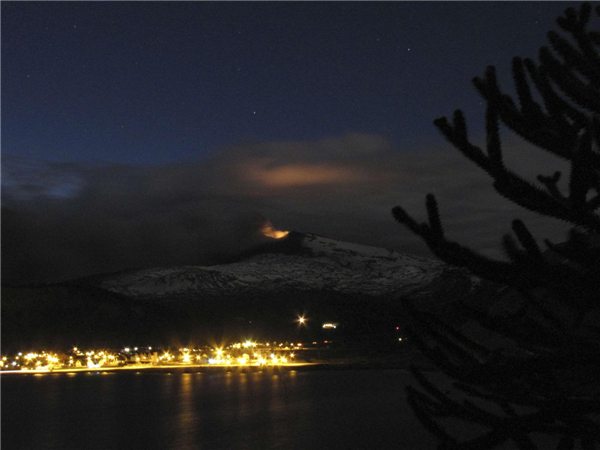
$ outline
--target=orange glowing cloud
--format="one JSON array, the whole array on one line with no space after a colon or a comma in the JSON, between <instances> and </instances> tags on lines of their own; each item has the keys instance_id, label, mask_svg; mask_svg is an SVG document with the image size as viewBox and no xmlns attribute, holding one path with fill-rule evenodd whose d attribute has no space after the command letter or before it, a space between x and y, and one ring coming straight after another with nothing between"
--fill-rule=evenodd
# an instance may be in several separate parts
<instances>
[{"instance_id":1,"label":"orange glowing cloud","mask_svg":"<svg viewBox=\"0 0 600 450\"><path fill-rule=\"evenodd\" d=\"M269 187L290 187L333 184L364 180L365 175L359 171L350 168L319 164L291 164L274 167L268 167L259 163L247 165L245 169L246 176L250 179Z\"/></svg>"}]
</instances>

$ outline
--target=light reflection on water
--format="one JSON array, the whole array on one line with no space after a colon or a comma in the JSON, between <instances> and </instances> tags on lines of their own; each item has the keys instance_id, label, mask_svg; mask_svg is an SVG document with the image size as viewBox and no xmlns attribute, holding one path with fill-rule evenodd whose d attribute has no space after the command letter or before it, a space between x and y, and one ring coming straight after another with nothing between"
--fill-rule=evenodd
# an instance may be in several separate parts
<instances>
[{"instance_id":1,"label":"light reflection on water","mask_svg":"<svg viewBox=\"0 0 600 450\"><path fill-rule=\"evenodd\" d=\"M178 432L176 433L177 441L174 446L175 447L190 449L196 444L195 439L197 435L197 430L198 418L194 408L194 385L193 374L187 373L181 374L181 382L179 386L179 412L176 421L178 428Z\"/></svg>"},{"instance_id":2,"label":"light reflection on water","mask_svg":"<svg viewBox=\"0 0 600 450\"><path fill-rule=\"evenodd\" d=\"M411 380L407 372L392 370L385 371L366 370L362 371L261 372L193 373L120 373L113 376L70 375L14 376L2 378L2 448L19 449L58 449L62 450L87 449L167 449L190 450L213 449L302 449L395 448L420 450L434 447L434 440L424 432L406 405L404 388Z\"/></svg>"}]
</instances>

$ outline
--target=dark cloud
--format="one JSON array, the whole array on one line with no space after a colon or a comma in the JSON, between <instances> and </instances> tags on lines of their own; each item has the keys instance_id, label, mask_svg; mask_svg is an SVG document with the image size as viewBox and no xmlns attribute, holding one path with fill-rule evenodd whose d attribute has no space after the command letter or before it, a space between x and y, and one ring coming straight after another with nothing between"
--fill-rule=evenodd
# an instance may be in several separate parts
<instances>
[{"instance_id":1,"label":"dark cloud","mask_svg":"<svg viewBox=\"0 0 600 450\"><path fill-rule=\"evenodd\" d=\"M310 142L274 142L229 147L216 152L208 160L191 163L145 167L118 165L62 164L25 160L3 154L2 175L2 281L12 283L55 281L91 274L135 268L168 265L206 264L255 244L261 240L258 231L268 217L278 229L311 232L335 238L391 248L414 254L430 254L422 242L392 219L390 209L398 203L424 221L424 195L431 191L438 197L447 235L491 255L499 255L500 237L509 229L512 218L520 217L543 238L562 239L565 227L523 211L494 192L488 177L451 147L424 143L400 149L392 148L382 136L351 133L347 136ZM539 173L551 174L560 163L515 140L507 144L507 164L532 179Z\"/></svg>"}]
</instances>

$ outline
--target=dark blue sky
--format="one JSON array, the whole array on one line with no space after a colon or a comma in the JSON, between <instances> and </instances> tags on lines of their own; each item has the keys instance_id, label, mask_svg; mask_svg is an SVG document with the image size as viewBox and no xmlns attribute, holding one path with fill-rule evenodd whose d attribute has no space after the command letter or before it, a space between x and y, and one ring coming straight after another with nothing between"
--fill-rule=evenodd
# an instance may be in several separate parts
<instances>
[{"instance_id":1,"label":"dark blue sky","mask_svg":"<svg viewBox=\"0 0 600 450\"><path fill-rule=\"evenodd\" d=\"M255 244L267 218L279 229L315 233L331 238L395 249L410 254L431 255L423 242L391 219L390 209L399 203L418 218L424 218L424 195L436 193L447 235L488 255L501 256L501 237L517 216L542 237L562 240L564 230L503 200L492 189L490 179L445 142L431 122L463 108L474 145L483 143L484 106L470 81L495 64L502 89L512 95L511 59L516 56L537 58L539 47L547 45L546 32L557 29L555 19L573 2L2 2L2 282L21 283L64 280L95 273L164 265L205 264ZM504 156L510 167L532 179L561 169L503 130Z\"/></svg>"},{"instance_id":2,"label":"dark blue sky","mask_svg":"<svg viewBox=\"0 0 600 450\"><path fill-rule=\"evenodd\" d=\"M150 164L197 159L226 145L270 141L311 140L353 133L373 133L387 137L395 147L424 138L440 139L431 121L460 107L473 118L472 130L481 129L479 98L469 81L491 63L498 66L506 86L510 87L509 63L513 55L535 56L549 28L568 4L555 2L302 2L2 2L2 153L38 157L58 162L90 160L136 164Z\"/></svg>"}]
</instances>

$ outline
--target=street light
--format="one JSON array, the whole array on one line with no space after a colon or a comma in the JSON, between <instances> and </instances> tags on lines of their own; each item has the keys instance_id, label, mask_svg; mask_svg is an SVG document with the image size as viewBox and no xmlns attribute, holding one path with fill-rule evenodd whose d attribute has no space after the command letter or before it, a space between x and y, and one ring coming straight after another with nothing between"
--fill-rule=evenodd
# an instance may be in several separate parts
<instances>
[{"instance_id":1,"label":"street light","mask_svg":"<svg viewBox=\"0 0 600 450\"><path fill-rule=\"evenodd\" d=\"M302 316L298 318L298 321L300 325L304 325L306 321L305 317L303 316Z\"/></svg>"}]
</instances>

